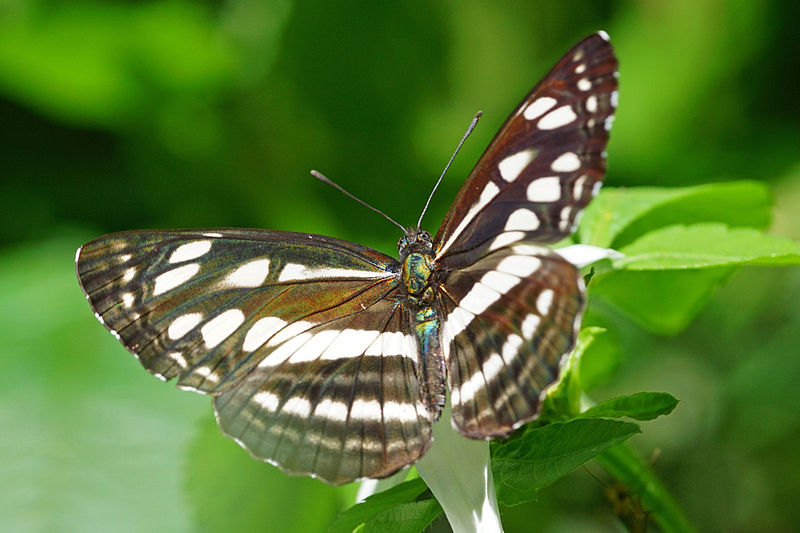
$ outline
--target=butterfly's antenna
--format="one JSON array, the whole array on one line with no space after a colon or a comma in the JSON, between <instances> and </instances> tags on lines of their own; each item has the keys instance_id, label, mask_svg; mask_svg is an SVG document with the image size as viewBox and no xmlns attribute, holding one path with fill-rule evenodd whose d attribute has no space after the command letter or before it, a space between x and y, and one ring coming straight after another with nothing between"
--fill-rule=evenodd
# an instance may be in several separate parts
<instances>
[{"instance_id":1,"label":"butterfly's antenna","mask_svg":"<svg viewBox=\"0 0 800 533\"><path fill-rule=\"evenodd\" d=\"M344 194L364 206L381 215L389 221L401 228L404 233L407 233L407 229L393 219L382 211L368 204L352 194L316 170L312 170L311 173L314 177L327 184L337 189Z\"/></svg>"},{"instance_id":2,"label":"butterfly's antenna","mask_svg":"<svg viewBox=\"0 0 800 533\"><path fill-rule=\"evenodd\" d=\"M482 115L482 111L478 111L472 120L467 130L458 145L430 194L426 203L418 220L417 229L421 229L421 221L428 208L434 194L451 164L467 138L471 134Z\"/></svg>"}]
</instances>

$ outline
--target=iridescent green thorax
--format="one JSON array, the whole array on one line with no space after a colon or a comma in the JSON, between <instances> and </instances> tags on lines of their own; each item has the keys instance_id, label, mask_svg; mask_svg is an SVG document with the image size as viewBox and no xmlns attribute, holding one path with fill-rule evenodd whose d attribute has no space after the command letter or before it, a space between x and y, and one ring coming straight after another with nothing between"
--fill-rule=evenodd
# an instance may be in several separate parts
<instances>
[{"instance_id":1,"label":"iridescent green thorax","mask_svg":"<svg viewBox=\"0 0 800 533\"><path fill-rule=\"evenodd\" d=\"M435 266L433 256L433 246L430 234L422 230L414 230L405 235L398 243L399 252L402 263L402 281L410 302L419 306L427 306L433 302L434 294L434 289L432 285Z\"/></svg>"},{"instance_id":2,"label":"iridescent green thorax","mask_svg":"<svg viewBox=\"0 0 800 533\"><path fill-rule=\"evenodd\" d=\"M432 258L428 255L416 252L413 252L406 257L402 268L403 280L407 293L413 297L423 297L426 289L430 289L429 284L433 269Z\"/></svg>"}]
</instances>

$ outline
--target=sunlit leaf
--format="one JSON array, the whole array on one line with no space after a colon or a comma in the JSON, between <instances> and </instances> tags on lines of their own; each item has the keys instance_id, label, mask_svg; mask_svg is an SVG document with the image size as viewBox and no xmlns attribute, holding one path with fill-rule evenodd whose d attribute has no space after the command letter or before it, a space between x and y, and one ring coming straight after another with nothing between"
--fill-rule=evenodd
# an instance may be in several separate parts
<instances>
[{"instance_id":1,"label":"sunlit leaf","mask_svg":"<svg viewBox=\"0 0 800 533\"><path fill-rule=\"evenodd\" d=\"M538 489L549 485L604 450L625 440L639 431L639 427L633 423L602 419L579 419L568 422L552 424L528 431L519 438L492 448L492 469L496 485L498 501L507 505L515 505L526 501L535 500Z\"/></svg>"},{"instance_id":2,"label":"sunlit leaf","mask_svg":"<svg viewBox=\"0 0 800 533\"><path fill-rule=\"evenodd\" d=\"M660 270L695 269L735 265L775 265L800 264L800 244L788 239L747 228L730 228L722 224L710 223L687 226L676 225L653 231L645 235L621 250L626 256L612 260L616 268L631 270Z\"/></svg>"},{"instance_id":3,"label":"sunlit leaf","mask_svg":"<svg viewBox=\"0 0 800 533\"><path fill-rule=\"evenodd\" d=\"M627 417L639 420L651 420L659 416L669 414L678 405L678 400L668 393L647 393L643 392L615 398L598 404L579 414L583 418L614 418Z\"/></svg>"}]
</instances>

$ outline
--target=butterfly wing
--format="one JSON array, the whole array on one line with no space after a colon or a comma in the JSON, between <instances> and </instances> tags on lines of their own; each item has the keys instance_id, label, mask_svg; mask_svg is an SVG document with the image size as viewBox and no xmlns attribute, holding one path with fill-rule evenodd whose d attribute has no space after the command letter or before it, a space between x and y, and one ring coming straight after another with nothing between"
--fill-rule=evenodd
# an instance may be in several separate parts
<instances>
[{"instance_id":1,"label":"butterfly wing","mask_svg":"<svg viewBox=\"0 0 800 533\"><path fill-rule=\"evenodd\" d=\"M571 349L578 331L583 302L583 282L570 263L548 248L517 243L489 254L468 267L454 272L448 277L441 298L443 312L446 317L443 328L444 357L447 364L453 424L465 436L476 438L502 436L537 415L542 391L558 378L558 366L562 356Z\"/></svg>"},{"instance_id":2,"label":"butterfly wing","mask_svg":"<svg viewBox=\"0 0 800 533\"><path fill-rule=\"evenodd\" d=\"M84 245L76 256L78 279L96 315L148 371L165 380L177 378L178 386L214 395L219 425L253 454L294 473L313 474L332 483L387 475L418 458L430 443L430 416L418 399L416 347L401 330L404 311L398 297L397 262L388 256L345 241L316 235L255 230L213 229L209 230L130 232L108 235ZM358 443L349 437L362 436Z\"/></svg>"},{"instance_id":3,"label":"butterfly wing","mask_svg":"<svg viewBox=\"0 0 800 533\"><path fill-rule=\"evenodd\" d=\"M213 400L221 431L238 441L257 458L266 459L292 474L311 474L335 485L365 477L375 478L384 477L415 461L424 454L431 442L431 416L420 397L417 376L417 349L415 339L402 331L407 319L400 303L384 299L364 312L314 327L280 345L239 383Z\"/></svg>"},{"instance_id":4,"label":"butterfly wing","mask_svg":"<svg viewBox=\"0 0 800 533\"><path fill-rule=\"evenodd\" d=\"M556 242L570 234L579 214L597 191L605 172L605 148L617 98L617 62L606 34L598 33L577 44L523 100L497 134L462 187L433 243L442 278L443 333L454 424L466 435L474 438L501 436L536 415L541 391L557 377L558 362L573 346L584 296L577 269L556 254L530 244Z\"/></svg>"},{"instance_id":5,"label":"butterfly wing","mask_svg":"<svg viewBox=\"0 0 800 533\"><path fill-rule=\"evenodd\" d=\"M547 75L524 99L501 128L470 174L459 192L435 238L437 258L447 257L450 265L462 264L466 266L473 257L519 240L532 240L543 243L560 241L571 233L578 215L596 193L605 173L605 149L617 99L617 61L605 34L595 34L582 41L566 54ZM459 255L467 256L460 261Z\"/></svg>"}]
</instances>

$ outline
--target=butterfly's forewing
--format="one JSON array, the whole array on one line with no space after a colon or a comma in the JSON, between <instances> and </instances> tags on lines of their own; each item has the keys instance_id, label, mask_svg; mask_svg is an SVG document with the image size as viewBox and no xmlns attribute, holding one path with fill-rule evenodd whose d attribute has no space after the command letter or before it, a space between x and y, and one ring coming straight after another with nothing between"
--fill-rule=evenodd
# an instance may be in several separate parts
<instances>
[{"instance_id":1,"label":"butterfly's forewing","mask_svg":"<svg viewBox=\"0 0 800 533\"><path fill-rule=\"evenodd\" d=\"M599 33L586 38L567 53L511 114L480 159L459 192L435 238L437 258L449 257L449 266L465 265L481 251L489 251L515 241L555 242L571 234L577 216L596 193L605 173L605 149L617 99L617 61L605 34Z\"/></svg>"},{"instance_id":2,"label":"butterfly's forewing","mask_svg":"<svg viewBox=\"0 0 800 533\"><path fill-rule=\"evenodd\" d=\"M461 189L434 241L436 256L441 270L445 347L454 424L466 435L479 438L503 435L537 414L539 393L556 378L559 360L574 344L584 291L576 268L551 253L535 253L528 258L531 243L551 243L571 234L578 215L597 191L605 173L605 149L617 99L617 62L606 34L599 33L585 39L568 52L518 106L495 137Z\"/></svg>"},{"instance_id":3,"label":"butterfly's forewing","mask_svg":"<svg viewBox=\"0 0 800 533\"><path fill-rule=\"evenodd\" d=\"M216 395L219 422L223 429L256 455L294 472L316 475L330 482L345 482L357 477L386 475L421 456L430 441L430 421L427 411L420 411L416 378L417 352L401 330L396 260L364 247L324 236L255 230L213 229L209 230L130 232L108 235L82 246L76 258L78 278L97 317L133 352L147 370L163 379L177 378L178 386ZM318 461L306 441L293 442L289 436L300 426L308 429L308 437L329 448ZM276 422L275 429L283 431L276 442L270 434L253 432L268 421ZM344 440L350 430L364 437L362 450L353 451L354 442ZM363 387L370 387L376 402L364 403ZM401 447L406 451L389 457L386 447ZM386 430L375 431L379 419L386 421ZM279 404L264 399L280 392ZM363 458L353 466L351 456ZM379 377L386 385L380 390Z\"/></svg>"}]
</instances>

